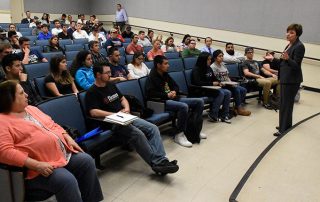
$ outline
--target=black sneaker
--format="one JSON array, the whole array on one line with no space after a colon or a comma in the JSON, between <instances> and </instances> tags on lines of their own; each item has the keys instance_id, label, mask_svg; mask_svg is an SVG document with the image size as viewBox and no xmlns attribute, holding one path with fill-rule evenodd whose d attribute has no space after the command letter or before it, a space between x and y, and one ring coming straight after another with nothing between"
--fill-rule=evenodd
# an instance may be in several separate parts
<instances>
[{"instance_id":1,"label":"black sneaker","mask_svg":"<svg viewBox=\"0 0 320 202\"><path fill-rule=\"evenodd\" d=\"M226 123L231 124L231 120L227 117L223 118L222 117L221 121Z\"/></svg>"},{"instance_id":2,"label":"black sneaker","mask_svg":"<svg viewBox=\"0 0 320 202\"><path fill-rule=\"evenodd\" d=\"M208 115L208 121L213 122L214 123L222 121L218 118L216 118L212 116L209 114Z\"/></svg>"},{"instance_id":3,"label":"black sneaker","mask_svg":"<svg viewBox=\"0 0 320 202\"><path fill-rule=\"evenodd\" d=\"M170 162L166 159L167 160L164 160L160 163L152 166L152 170L157 174L161 175L165 175L170 173L174 173L178 171L179 169L179 165L178 167L177 162L178 161L174 160Z\"/></svg>"},{"instance_id":4,"label":"black sneaker","mask_svg":"<svg viewBox=\"0 0 320 202\"><path fill-rule=\"evenodd\" d=\"M273 110L274 109L271 105L267 104L263 104L263 107L269 110Z\"/></svg>"}]
</instances>

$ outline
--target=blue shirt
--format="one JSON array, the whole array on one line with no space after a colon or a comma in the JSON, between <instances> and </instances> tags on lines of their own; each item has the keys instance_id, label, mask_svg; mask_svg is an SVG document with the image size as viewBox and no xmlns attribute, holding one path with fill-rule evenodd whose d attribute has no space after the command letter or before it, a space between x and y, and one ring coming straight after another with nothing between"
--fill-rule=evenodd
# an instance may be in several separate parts
<instances>
[{"instance_id":1,"label":"blue shirt","mask_svg":"<svg viewBox=\"0 0 320 202\"><path fill-rule=\"evenodd\" d=\"M42 32L40 32L38 36L38 40L49 40L52 36L53 35L49 32L46 34L45 34Z\"/></svg>"},{"instance_id":2,"label":"blue shirt","mask_svg":"<svg viewBox=\"0 0 320 202\"><path fill-rule=\"evenodd\" d=\"M129 71L123 66L119 64L116 66L115 66L111 64L110 63L111 72L111 76L114 77L122 77L126 79L128 79L128 77Z\"/></svg>"},{"instance_id":3,"label":"blue shirt","mask_svg":"<svg viewBox=\"0 0 320 202\"><path fill-rule=\"evenodd\" d=\"M126 16L126 11L124 9L120 9L120 11L118 11L117 9L115 18L116 22L124 22L128 21L127 14Z\"/></svg>"},{"instance_id":4,"label":"blue shirt","mask_svg":"<svg viewBox=\"0 0 320 202\"><path fill-rule=\"evenodd\" d=\"M76 71L75 78L76 84L80 87L85 90L87 90L94 84L95 80L92 67L88 68L89 67L81 67Z\"/></svg>"},{"instance_id":5,"label":"blue shirt","mask_svg":"<svg viewBox=\"0 0 320 202\"><path fill-rule=\"evenodd\" d=\"M114 47L122 47L122 43L120 39L118 38L112 39L114 38L110 38L106 41L105 46L105 48L108 49L107 47L109 46Z\"/></svg>"},{"instance_id":6,"label":"blue shirt","mask_svg":"<svg viewBox=\"0 0 320 202\"><path fill-rule=\"evenodd\" d=\"M206 46L203 47L199 50L202 52L207 52L211 54L215 51L215 49L211 47L210 46L210 50L209 52L209 48Z\"/></svg>"}]
</instances>

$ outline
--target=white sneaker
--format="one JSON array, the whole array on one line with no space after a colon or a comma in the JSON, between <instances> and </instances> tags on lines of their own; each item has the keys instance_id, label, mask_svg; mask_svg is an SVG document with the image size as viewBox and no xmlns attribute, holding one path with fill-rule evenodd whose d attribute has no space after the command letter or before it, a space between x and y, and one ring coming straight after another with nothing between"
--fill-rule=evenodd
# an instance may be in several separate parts
<instances>
[{"instance_id":1,"label":"white sneaker","mask_svg":"<svg viewBox=\"0 0 320 202\"><path fill-rule=\"evenodd\" d=\"M206 134L201 132L199 136L201 140L202 139L207 139L207 135Z\"/></svg>"},{"instance_id":2,"label":"white sneaker","mask_svg":"<svg viewBox=\"0 0 320 202\"><path fill-rule=\"evenodd\" d=\"M184 132L181 132L176 135L175 136L174 140L176 143L182 145L180 146L188 147L192 147L192 143L188 141L184 134L182 133Z\"/></svg>"}]
</instances>

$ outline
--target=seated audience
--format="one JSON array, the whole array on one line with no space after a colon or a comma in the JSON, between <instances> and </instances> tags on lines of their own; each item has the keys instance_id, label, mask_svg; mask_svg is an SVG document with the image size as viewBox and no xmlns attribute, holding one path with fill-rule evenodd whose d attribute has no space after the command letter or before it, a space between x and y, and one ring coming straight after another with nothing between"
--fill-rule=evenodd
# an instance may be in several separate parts
<instances>
[{"instance_id":1,"label":"seated audience","mask_svg":"<svg viewBox=\"0 0 320 202\"><path fill-rule=\"evenodd\" d=\"M133 38L131 37L135 34L131 31L131 26L130 25L126 25L125 30L126 31L122 32L122 37L125 38Z\"/></svg>"},{"instance_id":2,"label":"seated audience","mask_svg":"<svg viewBox=\"0 0 320 202\"><path fill-rule=\"evenodd\" d=\"M116 29L111 29L110 34L110 39L109 37L105 44L105 48L108 52L108 48L109 49L112 47L118 47L116 48L122 47L122 43L120 39L116 36L118 36L118 33Z\"/></svg>"},{"instance_id":3,"label":"seated audience","mask_svg":"<svg viewBox=\"0 0 320 202\"><path fill-rule=\"evenodd\" d=\"M18 37L18 38L22 37L22 34L21 33L17 31L16 26L16 25L11 23L9 26L9 30L7 31L15 31Z\"/></svg>"},{"instance_id":4,"label":"seated audience","mask_svg":"<svg viewBox=\"0 0 320 202\"><path fill-rule=\"evenodd\" d=\"M210 37L206 37L205 40L205 46L199 50L202 52L207 52L211 54L215 51L214 50L211 46L212 44L212 38Z\"/></svg>"},{"instance_id":5,"label":"seated audience","mask_svg":"<svg viewBox=\"0 0 320 202\"><path fill-rule=\"evenodd\" d=\"M190 39L190 42L187 49L186 48L182 51L181 55L183 58L190 57L195 57L200 55L201 51L196 48L196 41L194 39Z\"/></svg>"},{"instance_id":6,"label":"seated audience","mask_svg":"<svg viewBox=\"0 0 320 202\"><path fill-rule=\"evenodd\" d=\"M144 56L142 52L138 52L133 55L132 63L128 64L128 68L127 66L130 75L131 75L133 79L137 79L141 77L147 76L150 72L150 70L145 64L143 61L144 61Z\"/></svg>"},{"instance_id":7,"label":"seated audience","mask_svg":"<svg viewBox=\"0 0 320 202\"><path fill-rule=\"evenodd\" d=\"M92 30L95 25L95 21L96 17L95 15L91 15L89 19L90 20L86 22L86 24L89 30Z\"/></svg>"},{"instance_id":8,"label":"seated audience","mask_svg":"<svg viewBox=\"0 0 320 202\"><path fill-rule=\"evenodd\" d=\"M16 54L21 52L21 51L19 43L19 38L15 31L9 31L8 34L8 38L10 43L12 47L12 52Z\"/></svg>"},{"instance_id":9,"label":"seated audience","mask_svg":"<svg viewBox=\"0 0 320 202\"><path fill-rule=\"evenodd\" d=\"M41 31L38 35L37 39L40 40L49 40L52 36L53 35L49 32L48 27L48 25L46 24L42 24L41 27Z\"/></svg>"},{"instance_id":10,"label":"seated audience","mask_svg":"<svg viewBox=\"0 0 320 202\"><path fill-rule=\"evenodd\" d=\"M49 41L49 45L44 47L44 51L47 52L62 52L63 54L64 56L65 54L65 49L63 48L59 45L59 41L58 36L56 36L54 35Z\"/></svg>"},{"instance_id":11,"label":"seated audience","mask_svg":"<svg viewBox=\"0 0 320 202\"><path fill-rule=\"evenodd\" d=\"M145 37L145 32L143 31L139 31L139 36L138 45L142 46L143 47L152 46L152 45L148 38Z\"/></svg>"},{"instance_id":12,"label":"seated audience","mask_svg":"<svg viewBox=\"0 0 320 202\"><path fill-rule=\"evenodd\" d=\"M224 53L223 62L228 63L240 63L244 61L245 59L245 57L241 54L240 53L235 51L234 48L234 47L233 43L227 42L229 43L226 43L225 51Z\"/></svg>"},{"instance_id":13,"label":"seated audience","mask_svg":"<svg viewBox=\"0 0 320 202\"><path fill-rule=\"evenodd\" d=\"M5 81L5 74L4 70L2 66L2 61L5 56L12 53L13 50L11 44L9 43L0 43L0 84L4 79Z\"/></svg>"},{"instance_id":14,"label":"seated audience","mask_svg":"<svg viewBox=\"0 0 320 202\"><path fill-rule=\"evenodd\" d=\"M30 50L30 39L25 37L21 37L19 40L19 44L22 51L18 54L21 57L23 65L24 64L28 64L42 62L47 62L49 61L45 58L44 58L42 54L36 50Z\"/></svg>"},{"instance_id":15,"label":"seated audience","mask_svg":"<svg viewBox=\"0 0 320 202\"><path fill-rule=\"evenodd\" d=\"M224 65L223 60L223 52L219 49L213 52L213 59L214 63L210 66L212 69L215 76L222 85L222 87L231 91L235 101L235 109L236 114L244 116L248 116L252 113L243 107L243 103L245 99L247 91L244 87L237 85L226 85L222 83L225 82L231 82L231 78L230 80L228 73L229 74L227 67Z\"/></svg>"},{"instance_id":16,"label":"seated audience","mask_svg":"<svg viewBox=\"0 0 320 202\"><path fill-rule=\"evenodd\" d=\"M0 84L0 118L0 162L14 166L23 167L27 168L25 188L28 193L37 190L54 194L58 201L99 201L103 200L103 196L97 175L94 161L90 155L86 154L61 126L55 123L52 119L37 108L33 106L28 106L28 95L17 81L7 81Z\"/></svg>"},{"instance_id":17,"label":"seated audience","mask_svg":"<svg viewBox=\"0 0 320 202\"><path fill-rule=\"evenodd\" d=\"M164 44L162 40L163 38L163 36L162 35L158 35L155 40L161 41L160 42L161 47L163 44Z\"/></svg>"},{"instance_id":18,"label":"seated audience","mask_svg":"<svg viewBox=\"0 0 320 202\"><path fill-rule=\"evenodd\" d=\"M86 38L84 39L89 39L89 37L86 31L84 30L82 30L83 25L81 23L77 23L76 27L76 31L73 32L73 38L76 39L82 39Z\"/></svg>"},{"instance_id":19,"label":"seated audience","mask_svg":"<svg viewBox=\"0 0 320 202\"><path fill-rule=\"evenodd\" d=\"M66 17L67 19L67 15L64 13L63 13L60 18L59 20L61 24L66 24L66 19L67 21Z\"/></svg>"},{"instance_id":20,"label":"seated audience","mask_svg":"<svg viewBox=\"0 0 320 202\"><path fill-rule=\"evenodd\" d=\"M92 31L89 36L89 41L95 41L99 42L102 47L103 42L104 43L106 43L106 41L107 41L104 35L100 33L99 32L99 31L97 27L93 27Z\"/></svg>"},{"instance_id":21,"label":"seated audience","mask_svg":"<svg viewBox=\"0 0 320 202\"><path fill-rule=\"evenodd\" d=\"M180 51L181 53L184 49L188 49L191 37L189 34L185 34L187 35L184 35L183 39L180 45L179 46Z\"/></svg>"},{"instance_id":22,"label":"seated audience","mask_svg":"<svg viewBox=\"0 0 320 202\"><path fill-rule=\"evenodd\" d=\"M73 61L71 67L71 71L70 69L71 74L75 79L76 84L80 89L87 90L92 86L95 80L93 73L92 66L93 65L91 52L85 50L79 52L76 57Z\"/></svg>"},{"instance_id":23,"label":"seated audience","mask_svg":"<svg viewBox=\"0 0 320 202\"><path fill-rule=\"evenodd\" d=\"M70 74L67 68L67 64L65 56L61 55L58 55L53 57L50 61L50 73L45 79L45 85L48 91L51 96L61 96L67 94L76 93L74 94L78 93L78 91L75 84L73 79Z\"/></svg>"},{"instance_id":24,"label":"seated audience","mask_svg":"<svg viewBox=\"0 0 320 202\"><path fill-rule=\"evenodd\" d=\"M55 35L56 36L63 31L61 27L61 24L59 20L57 19L56 18L53 22L55 27L51 30L52 35Z\"/></svg>"},{"instance_id":25,"label":"seated audience","mask_svg":"<svg viewBox=\"0 0 320 202\"><path fill-rule=\"evenodd\" d=\"M245 48L245 54L247 58L243 63L243 72L246 78L253 79L257 82L257 84L263 88L263 106L267 109L272 109L272 108L269 104L269 94L271 87L276 86L277 86L277 95L279 95L279 84L277 76L273 74L265 69L260 69L260 67L259 63L255 60L253 60L254 53L254 49L252 47L249 47ZM268 76L269 77L265 77L260 74L263 74Z\"/></svg>"},{"instance_id":26,"label":"seated audience","mask_svg":"<svg viewBox=\"0 0 320 202\"><path fill-rule=\"evenodd\" d=\"M149 61L152 61L153 60L155 56L160 55L162 55L163 57L164 54L162 50L161 49L161 45L159 40L154 40L153 43L153 48L147 53L147 57Z\"/></svg>"},{"instance_id":27,"label":"seated audience","mask_svg":"<svg viewBox=\"0 0 320 202\"><path fill-rule=\"evenodd\" d=\"M206 96L212 99L210 106L210 110L208 114L208 120L211 122L219 122L221 121L227 123L231 123L229 116L229 109L231 94L230 90L219 88L221 89L210 89L206 88L202 89L196 88L191 91L192 96L203 97L201 96ZM220 82L218 80L215 76L210 66L211 65L212 55L206 52L202 52L199 56L197 60L196 64L192 71L191 83L196 86L220 86ZM219 117L219 109L222 104L221 114Z\"/></svg>"},{"instance_id":28,"label":"seated audience","mask_svg":"<svg viewBox=\"0 0 320 202\"><path fill-rule=\"evenodd\" d=\"M79 14L78 17L77 23L82 24L83 25L87 23L87 19L86 21L85 16L84 14Z\"/></svg>"},{"instance_id":29,"label":"seated audience","mask_svg":"<svg viewBox=\"0 0 320 202\"><path fill-rule=\"evenodd\" d=\"M150 42L151 43L152 43L154 39L153 40L154 36L154 31L150 29L149 29L146 37Z\"/></svg>"},{"instance_id":30,"label":"seated audience","mask_svg":"<svg viewBox=\"0 0 320 202\"><path fill-rule=\"evenodd\" d=\"M179 48L175 46L173 37L169 37L165 40L165 44L161 46L161 50L164 52L172 52L179 51Z\"/></svg>"},{"instance_id":31,"label":"seated audience","mask_svg":"<svg viewBox=\"0 0 320 202\"><path fill-rule=\"evenodd\" d=\"M25 14L26 14L26 18L24 18L21 20L21 24L27 24L31 23L32 20L30 11L26 11Z\"/></svg>"},{"instance_id":32,"label":"seated audience","mask_svg":"<svg viewBox=\"0 0 320 202\"><path fill-rule=\"evenodd\" d=\"M192 147L192 143L187 139L185 135L187 127L188 119L188 114L192 111L197 114L195 119L198 124L198 122L202 124L202 116L204 104L203 100L200 98L190 98L180 97L179 88L178 86L168 73L169 64L168 60L165 56L159 55L154 58L154 67L149 74L146 86L147 98L157 98L165 101L166 111L171 111L177 113L177 126L178 134L175 134L174 141L182 146L187 147ZM200 133L200 138L206 138L206 135L204 133Z\"/></svg>"},{"instance_id":33,"label":"seated audience","mask_svg":"<svg viewBox=\"0 0 320 202\"><path fill-rule=\"evenodd\" d=\"M159 130L157 126L142 119L138 118L128 125L124 126L117 124L113 125L112 130L116 133L118 137L129 143L134 147L137 152L143 159L155 172L164 174L169 173L174 173L178 171L179 167L176 160L170 162L166 156ZM98 118L103 118L106 116L119 112L130 113L130 107L128 102L112 82L110 82L111 71L109 66L105 63L100 64L96 63L93 68L95 79L96 79L94 84L87 92L85 99L87 112L91 117Z\"/></svg>"},{"instance_id":34,"label":"seated audience","mask_svg":"<svg viewBox=\"0 0 320 202\"><path fill-rule=\"evenodd\" d=\"M23 72L23 66L21 62L21 58L16 54L8 54L3 58L2 63L3 68L5 73L5 79L3 80L15 80L19 81L24 90L28 95L28 103L31 105L35 105L43 100L41 98L31 83L28 79L28 75L24 73ZM1 95L0 97L2 97L2 93Z\"/></svg>"},{"instance_id":35,"label":"seated audience","mask_svg":"<svg viewBox=\"0 0 320 202\"><path fill-rule=\"evenodd\" d=\"M93 62L93 64L97 63L106 62L104 63L108 62L108 60L106 56L104 54L100 53L100 49L99 42L95 41L90 41L89 43L89 47Z\"/></svg>"},{"instance_id":36,"label":"seated audience","mask_svg":"<svg viewBox=\"0 0 320 202\"><path fill-rule=\"evenodd\" d=\"M114 81L121 81L133 79L127 68L120 64L120 53L118 49L114 47L113 47L108 50L109 55L109 59L111 71L111 80Z\"/></svg>"},{"instance_id":37,"label":"seated audience","mask_svg":"<svg viewBox=\"0 0 320 202\"><path fill-rule=\"evenodd\" d=\"M134 34L131 39L132 39L130 44L126 47L126 53L129 54L134 54L139 52L143 52L143 47L140 45L138 43L139 38L137 34Z\"/></svg>"},{"instance_id":38,"label":"seated audience","mask_svg":"<svg viewBox=\"0 0 320 202\"><path fill-rule=\"evenodd\" d=\"M69 25L73 20L72 16L70 15L68 15L66 21L65 19L65 23L63 23Z\"/></svg>"},{"instance_id":39,"label":"seated audience","mask_svg":"<svg viewBox=\"0 0 320 202\"><path fill-rule=\"evenodd\" d=\"M50 15L46 13L43 13L43 15L41 19L41 23L42 25L45 24L49 25L50 23Z\"/></svg>"},{"instance_id":40,"label":"seated audience","mask_svg":"<svg viewBox=\"0 0 320 202\"><path fill-rule=\"evenodd\" d=\"M41 28L42 26L40 21L36 21L35 23L36 25L37 26L32 29L32 35L34 36L38 36L41 31L42 31Z\"/></svg>"},{"instance_id":41,"label":"seated audience","mask_svg":"<svg viewBox=\"0 0 320 202\"><path fill-rule=\"evenodd\" d=\"M36 22L40 21L38 20L40 19L36 16L35 15L33 20L32 18L30 25L29 23L29 28L33 28L36 27Z\"/></svg>"},{"instance_id":42,"label":"seated audience","mask_svg":"<svg viewBox=\"0 0 320 202\"><path fill-rule=\"evenodd\" d=\"M273 51L267 51L266 54L266 56L264 56L265 61L262 61L262 68L270 72L275 75L278 75L278 73L280 65L280 60L274 57L275 52Z\"/></svg>"},{"instance_id":43,"label":"seated audience","mask_svg":"<svg viewBox=\"0 0 320 202\"><path fill-rule=\"evenodd\" d=\"M58 35L58 38L63 40L66 39L70 39L72 40L73 38L72 33L71 35L68 31L68 26L67 24L63 24L62 27L62 33L61 31Z\"/></svg>"},{"instance_id":44,"label":"seated audience","mask_svg":"<svg viewBox=\"0 0 320 202\"><path fill-rule=\"evenodd\" d=\"M67 31L70 36L71 34L73 39L73 34L76 30L76 22L75 21L71 21L70 25Z\"/></svg>"}]
</instances>

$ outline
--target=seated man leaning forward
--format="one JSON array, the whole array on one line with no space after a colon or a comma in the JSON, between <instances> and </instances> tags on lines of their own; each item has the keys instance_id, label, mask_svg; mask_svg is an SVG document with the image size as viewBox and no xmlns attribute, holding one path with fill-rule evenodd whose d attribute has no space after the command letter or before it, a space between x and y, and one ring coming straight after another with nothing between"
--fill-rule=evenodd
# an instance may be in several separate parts
<instances>
[{"instance_id":1,"label":"seated man leaning forward","mask_svg":"<svg viewBox=\"0 0 320 202\"><path fill-rule=\"evenodd\" d=\"M118 137L125 140L134 147L137 152L143 159L156 173L164 174L177 172L179 168L176 160L170 161L167 159L160 135L160 132L157 126L142 119L138 118L130 124L125 126L119 125L113 125L112 129ZM86 102L86 107L90 116L96 118L103 118L106 116L119 112L130 113L130 107L128 102L124 96L119 91L114 84L110 83L111 72L110 65L106 63L98 63L93 66L94 75L96 79L94 84L87 92L85 100Z\"/></svg>"}]
</instances>

